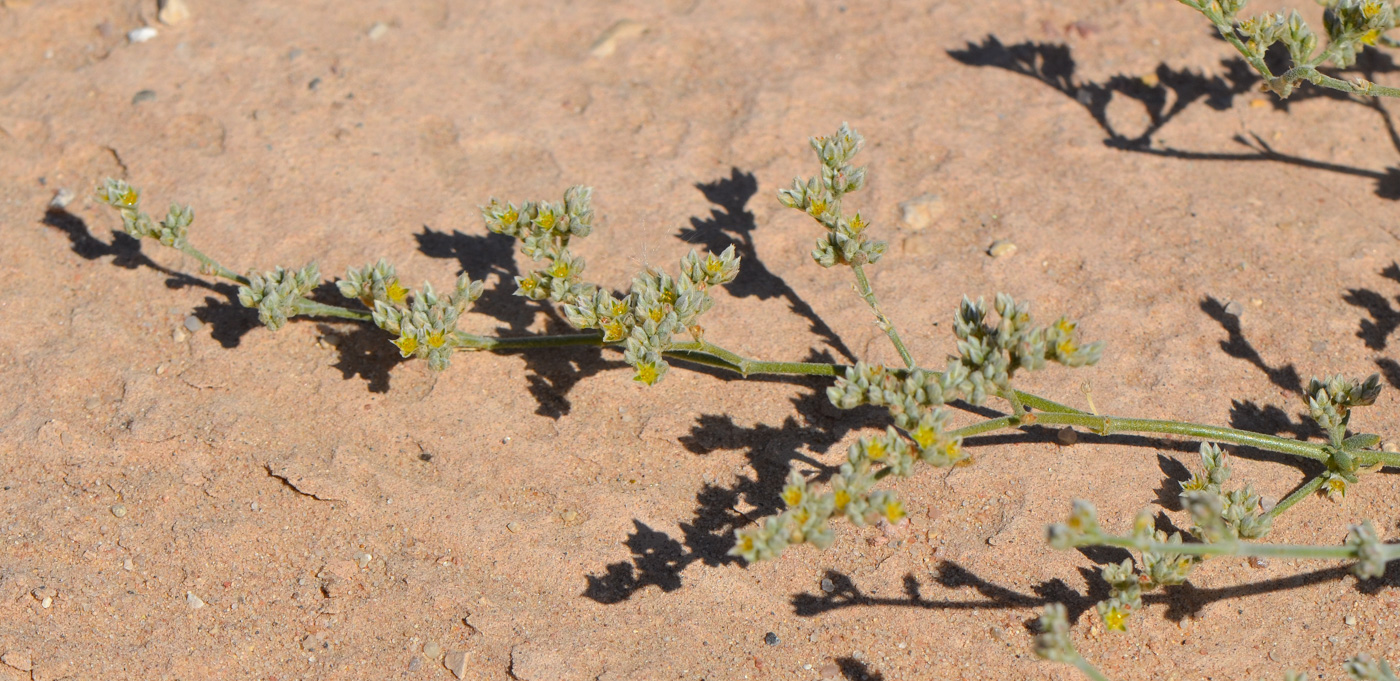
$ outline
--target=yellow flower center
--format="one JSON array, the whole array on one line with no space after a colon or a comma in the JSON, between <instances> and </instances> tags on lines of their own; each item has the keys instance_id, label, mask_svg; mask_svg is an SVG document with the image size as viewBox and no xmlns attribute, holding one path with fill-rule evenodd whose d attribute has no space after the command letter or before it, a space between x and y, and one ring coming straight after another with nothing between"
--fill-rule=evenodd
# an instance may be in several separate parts
<instances>
[{"instance_id":1,"label":"yellow flower center","mask_svg":"<svg viewBox=\"0 0 1400 681\"><path fill-rule=\"evenodd\" d=\"M1111 608L1105 613L1103 618L1106 628L1111 631L1126 631L1126 622L1128 618L1128 613L1115 606Z\"/></svg>"},{"instance_id":2,"label":"yellow flower center","mask_svg":"<svg viewBox=\"0 0 1400 681\"><path fill-rule=\"evenodd\" d=\"M408 290L399 284L398 280L392 280L386 288L386 295L390 301L399 304L403 303L407 296Z\"/></svg>"},{"instance_id":3,"label":"yellow flower center","mask_svg":"<svg viewBox=\"0 0 1400 681\"><path fill-rule=\"evenodd\" d=\"M913 439L922 449L926 449L932 445L936 439L936 433L933 428L925 424L921 424L917 430L912 435Z\"/></svg>"}]
</instances>

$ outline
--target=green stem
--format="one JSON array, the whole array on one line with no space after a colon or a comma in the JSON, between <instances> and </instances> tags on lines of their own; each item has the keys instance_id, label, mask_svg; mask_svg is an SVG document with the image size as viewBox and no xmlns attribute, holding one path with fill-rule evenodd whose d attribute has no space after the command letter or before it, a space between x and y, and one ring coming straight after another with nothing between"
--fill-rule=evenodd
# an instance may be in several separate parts
<instances>
[{"instance_id":1,"label":"green stem","mask_svg":"<svg viewBox=\"0 0 1400 681\"><path fill-rule=\"evenodd\" d=\"M734 370L746 377L752 374L770 374L824 376L836 376L845 371L846 366L826 363L786 362L763 361L746 358L724 348L705 341L672 342L671 349L664 354L668 357ZM709 358L717 358L720 362L714 362Z\"/></svg>"},{"instance_id":2,"label":"green stem","mask_svg":"<svg viewBox=\"0 0 1400 681\"><path fill-rule=\"evenodd\" d=\"M899 336L891 321L881 310L872 288L863 270L863 265L851 265L858 284L857 291L867 303L874 313L877 319L877 325L884 330L908 368L913 370L916 366L914 360Z\"/></svg>"},{"instance_id":3,"label":"green stem","mask_svg":"<svg viewBox=\"0 0 1400 681\"><path fill-rule=\"evenodd\" d=\"M1093 665L1080 655L1077 651L1073 651L1073 657L1067 661L1078 669L1087 677L1093 681L1109 681L1108 677L1101 672Z\"/></svg>"},{"instance_id":4,"label":"green stem","mask_svg":"<svg viewBox=\"0 0 1400 681\"><path fill-rule=\"evenodd\" d=\"M319 303L305 298L298 298L295 303L295 314L316 317L331 317L362 321L372 321L372 315L368 312Z\"/></svg>"},{"instance_id":5,"label":"green stem","mask_svg":"<svg viewBox=\"0 0 1400 681\"><path fill-rule=\"evenodd\" d=\"M179 251L199 261L202 265L201 270L246 286L250 283L246 278L230 270L197 249L186 241L178 247Z\"/></svg>"},{"instance_id":6,"label":"green stem","mask_svg":"<svg viewBox=\"0 0 1400 681\"><path fill-rule=\"evenodd\" d=\"M576 334L545 335L508 338L475 335L458 331L453 334L451 341L457 349L493 351L523 350L577 346L603 346L602 336L598 333L592 332Z\"/></svg>"},{"instance_id":7,"label":"green stem","mask_svg":"<svg viewBox=\"0 0 1400 681\"><path fill-rule=\"evenodd\" d=\"M1235 444L1302 457L1325 463L1330 457L1323 445L1237 429L1176 421L1128 418L1090 414L1029 393L1017 391L1013 395L1025 405L1041 411L1033 414L1036 423L1044 425L1078 426L1101 435L1119 433L1159 433ZM745 357L707 341L675 342L665 355L669 358L732 371L743 376L764 375L840 376L850 367L845 365L822 363L761 361ZM507 351L574 346L604 346L598 333L501 338L457 332L453 338L454 345L465 350ZM1013 415L984 421L951 431L951 436L964 438L1023 425L1026 418ZM1359 451L1352 453L1359 465L1368 466L1378 463L1400 468L1400 454L1375 451ZM1297 502L1290 497L1279 505Z\"/></svg>"},{"instance_id":8,"label":"green stem","mask_svg":"<svg viewBox=\"0 0 1400 681\"><path fill-rule=\"evenodd\" d=\"M1300 501L1316 492L1324 483L1326 479L1325 475L1318 475L1279 502L1271 509L1265 515L1270 518L1275 518Z\"/></svg>"},{"instance_id":9,"label":"green stem","mask_svg":"<svg viewBox=\"0 0 1400 681\"><path fill-rule=\"evenodd\" d=\"M1320 444L1298 441L1276 436L1230 428L1175 421L1064 413L1043 413L1037 414L1037 422L1046 425L1066 425L1083 427L1101 435L1117 433L1162 433L1249 446L1325 462L1331 457ZM1400 455L1396 455L1391 465L1400 465Z\"/></svg>"}]
</instances>

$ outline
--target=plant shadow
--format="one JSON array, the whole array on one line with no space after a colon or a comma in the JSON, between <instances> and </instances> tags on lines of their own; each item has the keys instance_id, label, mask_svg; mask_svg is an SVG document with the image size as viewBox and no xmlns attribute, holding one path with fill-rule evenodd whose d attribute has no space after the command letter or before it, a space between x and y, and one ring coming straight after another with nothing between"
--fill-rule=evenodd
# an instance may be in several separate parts
<instances>
[{"instance_id":1,"label":"plant shadow","mask_svg":"<svg viewBox=\"0 0 1400 681\"><path fill-rule=\"evenodd\" d=\"M1363 341L1368 349L1380 351L1388 347L1389 338L1400 328L1400 308L1395 307L1385 295L1369 289L1350 289L1342 299L1349 304L1361 308L1369 315L1370 319L1363 318L1360 322L1357 337ZM1392 387L1400 389L1400 363L1389 357L1376 357L1374 361L1383 377ZM1400 264L1392 263L1381 270L1380 276L1400 284ZM1400 303L1400 295L1393 299Z\"/></svg>"},{"instance_id":2,"label":"plant shadow","mask_svg":"<svg viewBox=\"0 0 1400 681\"><path fill-rule=\"evenodd\" d=\"M130 270L147 268L166 276L165 285L174 290L193 287L204 289L215 295L205 297L204 304L194 308L191 313L203 323L211 327L211 337L225 348L236 348L245 334L260 325L255 311L244 307L237 300L238 287L230 283L213 282L162 266L143 253L141 241L123 232L112 230L110 243L99 240L92 233L84 220L62 208L49 207L40 223L61 231L69 240L71 250L81 258L91 261L109 257L113 266Z\"/></svg>"},{"instance_id":3,"label":"plant shadow","mask_svg":"<svg viewBox=\"0 0 1400 681\"><path fill-rule=\"evenodd\" d=\"M1262 79L1239 57L1222 60L1223 74L1210 76L1159 64L1149 77L1118 75L1101 82L1082 81L1076 77L1077 64L1068 45L1029 41L1008 45L989 35L980 43L969 42L964 48L947 51L950 57L968 66L1000 68L1039 81L1081 105L1107 135L1103 143L1110 148L1165 157L1201 161L1270 161L1375 180L1377 196L1391 200L1400 199L1400 166L1378 171L1319 161L1276 151L1259 137L1236 135L1233 141L1249 150L1244 152L1204 152L1180 149L1162 144L1156 137L1169 122L1198 100L1218 112L1233 107L1237 97L1253 90ZM1312 87L1299 90L1289 100L1274 100L1273 107L1283 111L1302 100L1320 98L1359 104L1378 113L1394 147L1400 152L1400 140L1393 119L1378 98L1365 103L1324 87ZM1112 99L1119 96L1138 102L1147 112L1149 124L1138 135L1122 131L1111 121L1107 110ZM1398 70L1391 56L1377 50L1365 50L1352 68L1328 73L1354 73L1373 81L1375 74ZM1278 44L1266 57L1272 68L1286 64L1287 57Z\"/></svg>"},{"instance_id":4,"label":"plant shadow","mask_svg":"<svg viewBox=\"0 0 1400 681\"><path fill-rule=\"evenodd\" d=\"M797 465L815 482L827 481L839 468L816 459L854 431L883 425L886 416L883 409L861 408L833 416L820 379L796 379L803 391L792 399L795 414L788 416L778 428L764 423L744 427L725 414L701 414L689 434L680 438L681 445L694 454L707 455L720 450L743 449L753 474L739 474L730 485L706 482L696 494L697 507L690 522L680 523L681 539L676 539L634 520L635 528L625 543L633 553L630 560L608 565L602 574L588 574L584 596L602 604L621 603L646 586L655 585L668 592L681 588L680 573L696 561L711 566L742 563L741 559L727 554L733 543L733 532L779 510L779 494L792 466ZM829 356L815 355L806 361L831 361Z\"/></svg>"},{"instance_id":5,"label":"plant shadow","mask_svg":"<svg viewBox=\"0 0 1400 681\"><path fill-rule=\"evenodd\" d=\"M934 580L926 586L941 591L939 597L925 595L925 586L911 572L903 577L902 595L885 597L862 591L849 576L834 570L825 572L822 588L815 593L798 593L789 600L797 616L810 617L853 607L901 607L931 610L995 610L1040 608L1053 603L1063 603L1072 624L1111 594L1111 588L1094 568L1080 567L1079 572L1088 589L1082 594L1058 578L1032 585L1027 593L995 583L952 561L942 561L932 573ZM1325 568L1228 587L1201 589L1187 582L1142 595L1145 605L1166 605L1164 616L1174 622L1202 616L1206 608L1213 603L1309 587L1346 578L1351 573L1346 566ZM1381 577L1356 581L1354 587L1357 592L1370 595L1400 583L1400 561L1392 561ZM1024 623L1031 632L1037 631L1036 618L1028 618ZM975 593L975 598L954 598L960 590Z\"/></svg>"},{"instance_id":6,"label":"plant shadow","mask_svg":"<svg viewBox=\"0 0 1400 681\"><path fill-rule=\"evenodd\" d=\"M811 306L783 279L771 271L758 256L753 235L757 227L754 214L746 208L748 202L757 192L757 180L753 174L732 167L730 177L695 186L716 207L707 218L691 217L690 228L683 229L676 235L685 242L702 244L712 253L720 253L732 245L737 255L742 256L742 265L734 281L724 285L725 291L737 298L754 297L761 301L777 298L784 298L792 312L808 321L810 330L847 361L853 364L857 359L838 335L819 317Z\"/></svg>"}]
</instances>

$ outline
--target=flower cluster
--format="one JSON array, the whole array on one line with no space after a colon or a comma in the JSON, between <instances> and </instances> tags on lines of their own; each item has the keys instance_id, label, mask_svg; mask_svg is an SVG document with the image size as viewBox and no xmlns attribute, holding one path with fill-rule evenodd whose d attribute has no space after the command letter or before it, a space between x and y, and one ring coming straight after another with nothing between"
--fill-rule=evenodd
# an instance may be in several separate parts
<instances>
[{"instance_id":1,"label":"flower cluster","mask_svg":"<svg viewBox=\"0 0 1400 681\"><path fill-rule=\"evenodd\" d=\"M669 368L662 354L672 347L674 333L686 331L698 341L702 339L703 329L698 323L699 316L711 308L715 302L707 290L711 287L731 282L737 276L740 260L731 245L721 255L708 254L703 257L692 251L681 259L680 277L673 278L663 271L649 268L634 277L628 294L619 299L606 290L595 289L562 306L567 320L576 328L601 330L605 343L624 342L624 361L636 369L635 380L650 385L660 380Z\"/></svg>"},{"instance_id":2,"label":"flower cluster","mask_svg":"<svg viewBox=\"0 0 1400 681\"><path fill-rule=\"evenodd\" d=\"M1386 559L1379 536L1369 520L1365 520L1361 523L1351 526L1345 544L1355 550L1358 562L1353 566L1353 573L1361 579L1380 577L1386 570Z\"/></svg>"},{"instance_id":3,"label":"flower cluster","mask_svg":"<svg viewBox=\"0 0 1400 681\"><path fill-rule=\"evenodd\" d=\"M1222 487L1232 474L1224 452L1215 443L1202 443L1200 448L1203 470L1182 485L1181 499L1188 508L1195 507L1191 498L1201 496L1214 498L1207 506L1197 506L1211 509L1210 513L1201 516L1201 520L1192 529L1192 534L1204 541L1212 542L1233 539L1255 539L1265 536L1271 529L1272 517L1262 510L1260 497L1249 484L1242 489L1225 492Z\"/></svg>"},{"instance_id":4,"label":"flower cluster","mask_svg":"<svg viewBox=\"0 0 1400 681\"><path fill-rule=\"evenodd\" d=\"M548 260L550 264L523 277L516 277L517 294L535 300L549 300L561 303L572 303L580 297L591 293L594 288L581 280L586 261L568 251L571 237L586 237L591 233L594 214L591 205L592 189L584 186L575 186L567 189L561 202L526 202L520 206L509 203L503 204L493 198L481 211L489 231L507 235L521 240L523 253L535 261Z\"/></svg>"},{"instance_id":5,"label":"flower cluster","mask_svg":"<svg viewBox=\"0 0 1400 681\"><path fill-rule=\"evenodd\" d=\"M791 472L782 494L787 509L779 515L766 518L753 527L736 531L736 545L728 552L751 562L777 558L789 544L811 543L818 548L827 548L835 538L828 521L834 515L840 514L859 527L882 518L896 524L907 516L902 502L889 491L872 489L884 472L907 477L915 460L906 440L891 427L882 435L862 438L849 448L847 459L832 482L831 490L818 494L810 490L806 480L795 470Z\"/></svg>"},{"instance_id":6,"label":"flower cluster","mask_svg":"<svg viewBox=\"0 0 1400 681\"><path fill-rule=\"evenodd\" d=\"M827 235L817 241L811 257L825 268L838 264L859 265L877 262L887 249L886 242L869 240L865 233L870 223L858 213L848 219L842 212L841 203L843 195L860 189L866 185L866 167L853 167L850 162L863 145L863 138L844 123L834 136L812 138L810 142L821 164L821 175L804 181L796 177L791 189L780 190L778 198L783 205L805 212L827 229Z\"/></svg>"},{"instance_id":7,"label":"flower cluster","mask_svg":"<svg viewBox=\"0 0 1400 681\"><path fill-rule=\"evenodd\" d=\"M993 306L999 318L994 326L989 322L985 303L981 298L975 303L965 296L955 317L954 328L959 355L949 363L947 374L970 403L982 405L990 394L1011 400L1012 392L1010 382L1018 369L1036 370L1044 367L1049 360L1071 367L1078 367L1095 364L1102 356L1103 342L1080 344L1076 336L1077 323L1062 317L1049 327L1035 326L1027 303L1018 303L1007 294L997 293Z\"/></svg>"},{"instance_id":8,"label":"flower cluster","mask_svg":"<svg viewBox=\"0 0 1400 681\"><path fill-rule=\"evenodd\" d=\"M1397 18L1393 6L1384 0L1341 0L1329 5L1323 16L1324 27L1331 41L1336 45L1334 63L1342 69L1355 64L1358 44L1375 45L1382 35L1396 26Z\"/></svg>"},{"instance_id":9,"label":"flower cluster","mask_svg":"<svg viewBox=\"0 0 1400 681\"><path fill-rule=\"evenodd\" d=\"M301 301L320 283L319 267L315 261L296 271L288 270L279 266L273 271L262 273L249 273L248 284L238 289L238 300L245 307L257 309L260 322L273 331L280 329L290 317L299 314Z\"/></svg>"},{"instance_id":10,"label":"flower cluster","mask_svg":"<svg viewBox=\"0 0 1400 681\"><path fill-rule=\"evenodd\" d=\"M1034 650L1037 656L1051 661L1072 664L1081 658L1074 647L1069 632L1070 627L1066 607L1060 603L1052 603L1047 605L1038 621L1040 632L1034 639Z\"/></svg>"},{"instance_id":11,"label":"flower cluster","mask_svg":"<svg viewBox=\"0 0 1400 681\"><path fill-rule=\"evenodd\" d=\"M358 300L368 308L373 309L377 300L396 305L404 304L409 291L401 285L393 265L381 258L377 263L367 265L361 268L349 268L345 278L336 282L338 290L344 297Z\"/></svg>"},{"instance_id":12,"label":"flower cluster","mask_svg":"<svg viewBox=\"0 0 1400 681\"><path fill-rule=\"evenodd\" d=\"M414 293L411 304L382 299L375 299L372 317L375 325L399 337L392 342L399 348L401 356L426 358L433 370L445 370L449 364L454 345L453 338L458 320L470 303L479 298L483 291L483 282L471 280L465 273L457 279L454 290L440 297L430 284L425 283L422 291Z\"/></svg>"},{"instance_id":13,"label":"flower cluster","mask_svg":"<svg viewBox=\"0 0 1400 681\"><path fill-rule=\"evenodd\" d=\"M1336 67L1344 69L1355 65L1359 49L1382 42L1385 33L1396 27L1398 17L1391 3L1385 0L1324 0L1323 21L1329 44L1319 51L1319 39L1297 11L1260 14L1245 20L1237 19L1247 0L1180 0L1185 4L1202 13L1266 80L1265 87L1286 98L1304 80L1335 89L1362 94L1395 94L1392 88L1377 88L1373 83L1360 79L1348 82L1325 76L1317 71L1317 67L1329 61ZM1264 59L1274 43L1282 43L1288 50L1291 62L1281 75L1275 77Z\"/></svg>"},{"instance_id":14,"label":"flower cluster","mask_svg":"<svg viewBox=\"0 0 1400 681\"><path fill-rule=\"evenodd\" d=\"M893 371L883 366L858 363L845 371L827 391L828 399L838 408L849 409L865 404L887 407L898 428L906 433L917 447L918 456L934 465L945 466L965 461L967 456L961 446L961 439L947 435L945 426L951 414L942 404L963 397L955 372L935 373L920 369Z\"/></svg>"},{"instance_id":15,"label":"flower cluster","mask_svg":"<svg viewBox=\"0 0 1400 681\"><path fill-rule=\"evenodd\" d=\"M135 238L151 237L156 239L165 246L181 248L185 245L189 227L193 220L194 214L192 207L172 203L165 219L157 224L148 215L140 210L140 191L122 181L109 178L98 189L96 195L99 200L118 209L122 219L124 231Z\"/></svg>"},{"instance_id":16,"label":"flower cluster","mask_svg":"<svg viewBox=\"0 0 1400 681\"><path fill-rule=\"evenodd\" d=\"M1322 490L1334 501L1344 497L1350 484L1358 482L1358 473L1363 472L1353 456L1355 452L1375 447L1379 442L1379 436L1372 434L1361 434L1347 437L1346 433L1352 409L1361 406L1368 406L1374 403L1381 389L1378 374L1373 374L1367 380L1359 382L1337 375L1325 381L1314 378L1310 379L1307 394L1310 415L1328 435L1330 442L1325 447L1330 456Z\"/></svg>"},{"instance_id":17,"label":"flower cluster","mask_svg":"<svg viewBox=\"0 0 1400 681\"><path fill-rule=\"evenodd\" d=\"M1364 381L1359 382L1346 378L1339 374L1325 381L1315 378L1310 379L1307 390L1308 406L1311 416L1330 436L1334 444L1342 442L1350 416L1350 410L1356 407L1373 405L1381 390L1378 374L1373 374Z\"/></svg>"},{"instance_id":18,"label":"flower cluster","mask_svg":"<svg viewBox=\"0 0 1400 681\"><path fill-rule=\"evenodd\" d=\"M1378 660L1364 653L1351 658L1344 665L1344 669L1350 677L1356 681L1400 681L1387 661L1383 659Z\"/></svg>"}]
</instances>

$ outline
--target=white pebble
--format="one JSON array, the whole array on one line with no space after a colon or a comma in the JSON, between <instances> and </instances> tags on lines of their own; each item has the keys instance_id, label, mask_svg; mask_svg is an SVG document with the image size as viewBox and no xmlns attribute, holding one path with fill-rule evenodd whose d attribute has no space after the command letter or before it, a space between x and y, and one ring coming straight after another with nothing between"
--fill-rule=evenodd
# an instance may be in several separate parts
<instances>
[{"instance_id":1,"label":"white pebble","mask_svg":"<svg viewBox=\"0 0 1400 681\"><path fill-rule=\"evenodd\" d=\"M376 22L367 30L367 35L370 40L377 40L383 37L389 31L389 26L383 22Z\"/></svg>"},{"instance_id":2,"label":"white pebble","mask_svg":"<svg viewBox=\"0 0 1400 681\"><path fill-rule=\"evenodd\" d=\"M135 29L129 32L127 36L130 43L136 44L146 42L154 38L158 35L157 29L153 27L148 26Z\"/></svg>"},{"instance_id":3,"label":"white pebble","mask_svg":"<svg viewBox=\"0 0 1400 681\"><path fill-rule=\"evenodd\" d=\"M192 609L199 609L205 607L205 602L200 598L191 592L187 592L186 597L187 605Z\"/></svg>"}]
</instances>

